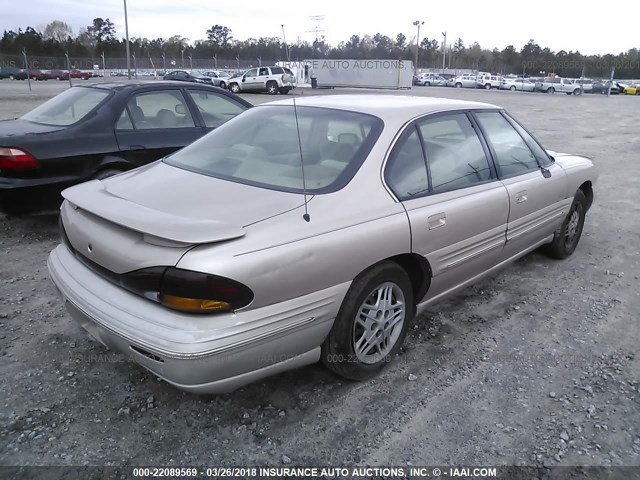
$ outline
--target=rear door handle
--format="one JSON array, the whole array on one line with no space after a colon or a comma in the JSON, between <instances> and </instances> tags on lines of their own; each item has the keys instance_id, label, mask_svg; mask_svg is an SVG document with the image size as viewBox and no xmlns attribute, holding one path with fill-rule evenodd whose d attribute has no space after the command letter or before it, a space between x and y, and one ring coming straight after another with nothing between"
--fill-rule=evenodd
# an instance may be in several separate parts
<instances>
[{"instance_id":1,"label":"rear door handle","mask_svg":"<svg viewBox=\"0 0 640 480\"><path fill-rule=\"evenodd\" d=\"M437 214L429 216L428 219L428 226L429 230L430 230L442 227L446 225L446 214L443 212Z\"/></svg>"},{"instance_id":2,"label":"rear door handle","mask_svg":"<svg viewBox=\"0 0 640 480\"><path fill-rule=\"evenodd\" d=\"M519 192L516 195L516 203L519 204L527 201L528 197L527 190Z\"/></svg>"}]
</instances>

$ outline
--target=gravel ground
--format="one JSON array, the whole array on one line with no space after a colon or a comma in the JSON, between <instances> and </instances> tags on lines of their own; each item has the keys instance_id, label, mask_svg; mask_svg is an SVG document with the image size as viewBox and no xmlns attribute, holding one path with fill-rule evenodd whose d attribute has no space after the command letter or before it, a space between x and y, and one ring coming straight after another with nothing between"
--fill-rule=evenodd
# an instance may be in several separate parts
<instances>
[{"instance_id":1,"label":"gravel ground","mask_svg":"<svg viewBox=\"0 0 640 480\"><path fill-rule=\"evenodd\" d=\"M414 321L401 354L380 376L366 383L346 382L317 365L275 376L224 396L202 397L182 393L91 340L65 313L48 277L45 258L58 242L57 221L53 213L17 218L0 217L0 465L256 465L260 464L445 465L557 465L640 466L640 340L639 313L640 205L635 197L640 176L638 124L640 97L567 96L427 88L415 88L410 94L481 100L502 105L536 134L549 149L589 155L602 171L580 245L568 261L554 261L534 252L494 276L433 307ZM35 83L30 94L25 82L1 81L0 86L0 118L10 118L23 113L66 87L62 82ZM255 104L273 99L265 95L246 95ZM305 95L340 91L304 91Z\"/></svg>"}]
</instances>

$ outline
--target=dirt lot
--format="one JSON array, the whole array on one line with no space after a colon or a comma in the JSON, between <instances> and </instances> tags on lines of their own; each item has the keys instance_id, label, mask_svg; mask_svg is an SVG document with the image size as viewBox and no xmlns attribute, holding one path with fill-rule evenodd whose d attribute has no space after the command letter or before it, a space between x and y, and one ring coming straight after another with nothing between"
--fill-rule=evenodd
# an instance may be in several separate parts
<instances>
[{"instance_id":1,"label":"dirt lot","mask_svg":"<svg viewBox=\"0 0 640 480\"><path fill-rule=\"evenodd\" d=\"M640 203L636 200L640 178L638 97L567 96L418 87L409 94L440 96L486 101L504 106L534 132L548 148L591 156L601 169L594 206L588 214L583 237L575 254L567 261L554 261L534 252L495 276L432 308L413 322L402 353L378 378L362 384L343 381L317 365L273 377L228 395L204 398L182 393L94 342L67 316L47 276L46 257L58 242L56 216L43 214L22 218L0 218L0 465L240 465L244 464L485 465L640 465L640 288ZM64 87L61 81L36 84L30 95L25 82L1 81L0 86L0 119L22 114ZM267 95L246 95L254 103L272 100Z\"/></svg>"}]
</instances>

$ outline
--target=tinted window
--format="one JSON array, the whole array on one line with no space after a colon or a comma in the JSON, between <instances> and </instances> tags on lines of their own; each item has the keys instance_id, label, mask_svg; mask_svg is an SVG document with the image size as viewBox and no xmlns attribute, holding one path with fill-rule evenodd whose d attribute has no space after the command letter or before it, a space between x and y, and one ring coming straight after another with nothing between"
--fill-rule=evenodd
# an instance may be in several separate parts
<instances>
[{"instance_id":1,"label":"tinted window","mask_svg":"<svg viewBox=\"0 0 640 480\"><path fill-rule=\"evenodd\" d=\"M272 74L282 74L286 72L280 67L272 67L271 70ZM289 73L288 71L287 73Z\"/></svg>"},{"instance_id":2,"label":"tinted window","mask_svg":"<svg viewBox=\"0 0 640 480\"><path fill-rule=\"evenodd\" d=\"M304 178L307 190L313 193L322 193L336 190L347 183L367 156L382 127L382 121L375 117L354 112L310 107L297 107L297 114L290 106L260 106L249 110L164 160L169 164L207 175L279 190L302 192L303 186L301 147L304 166ZM366 132L361 138L355 132Z\"/></svg>"},{"instance_id":3,"label":"tinted window","mask_svg":"<svg viewBox=\"0 0 640 480\"><path fill-rule=\"evenodd\" d=\"M35 123L59 126L65 126L73 124L81 120L109 96L109 91L97 88L92 88L74 87L60 94L44 103L21 117L24 120Z\"/></svg>"},{"instance_id":4,"label":"tinted window","mask_svg":"<svg viewBox=\"0 0 640 480\"><path fill-rule=\"evenodd\" d=\"M127 104L127 108L135 129L151 129L184 128L195 127L194 122L181 92L177 90L165 90L163 91L147 92L134 95Z\"/></svg>"},{"instance_id":5,"label":"tinted window","mask_svg":"<svg viewBox=\"0 0 640 480\"><path fill-rule=\"evenodd\" d=\"M532 152L519 134L503 116L498 112L483 112L481 113L476 113L476 117L484 131L490 144L495 152L497 165L502 176L504 177L522 174L533 170L539 168L537 161Z\"/></svg>"},{"instance_id":6,"label":"tinted window","mask_svg":"<svg viewBox=\"0 0 640 480\"><path fill-rule=\"evenodd\" d=\"M426 165L422 148L417 130L412 126L410 134L401 139L397 146L395 147L386 169L386 179L387 183L391 189L400 200L404 200L428 191L428 179Z\"/></svg>"},{"instance_id":7,"label":"tinted window","mask_svg":"<svg viewBox=\"0 0 640 480\"><path fill-rule=\"evenodd\" d=\"M269 75L269 72L267 68L260 68L259 70L259 74L260 76L264 76Z\"/></svg>"},{"instance_id":8,"label":"tinted window","mask_svg":"<svg viewBox=\"0 0 640 480\"><path fill-rule=\"evenodd\" d=\"M439 116L422 122L418 125L424 141L424 147L430 172L432 185L432 191L436 193L468 186L489 180L491 176L491 170L482 145L469 120L464 113Z\"/></svg>"},{"instance_id":9,"label":"tinted window","mask_svg":"<svg viewBox=\"0 0 640 480\"><path fill-rule=\"evenodd\" d=\"M188 90L198 109L204 121L206 127L213 128L218 127L227 121L246 110L247 108L223 96L203 90L190 89Z\"/></svg>"}]
</instances>

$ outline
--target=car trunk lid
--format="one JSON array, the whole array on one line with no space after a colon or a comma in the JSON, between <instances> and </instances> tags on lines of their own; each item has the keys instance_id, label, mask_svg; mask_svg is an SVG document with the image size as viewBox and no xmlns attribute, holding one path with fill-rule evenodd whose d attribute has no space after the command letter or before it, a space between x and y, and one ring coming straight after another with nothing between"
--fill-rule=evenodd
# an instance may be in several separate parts
<instances>
[{"instance_id":1,"label":"car trunk lid","mask_svg":"<svg viewBox=\"0 0 640 480\"><path fill-rule=\"evenodd\" d=\"M96 180L66 189L63 193L65 200L61 213L63 224L69 243L76 252L112 272L121 273L151 266L174 265L193 245L234 240L244 236L246 226L302 206L303 200L301 195L265 189L209 177L157 162L148 166L101 181Z\"/></svg>"}]
</instances>

